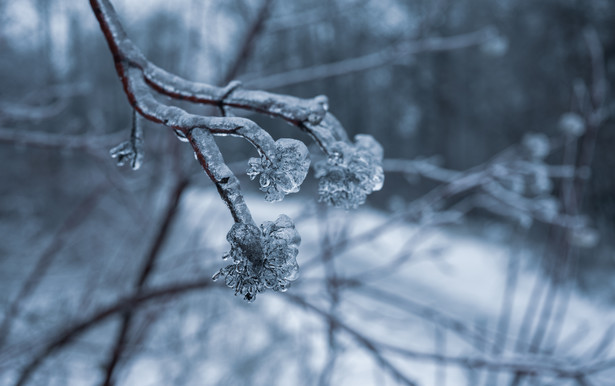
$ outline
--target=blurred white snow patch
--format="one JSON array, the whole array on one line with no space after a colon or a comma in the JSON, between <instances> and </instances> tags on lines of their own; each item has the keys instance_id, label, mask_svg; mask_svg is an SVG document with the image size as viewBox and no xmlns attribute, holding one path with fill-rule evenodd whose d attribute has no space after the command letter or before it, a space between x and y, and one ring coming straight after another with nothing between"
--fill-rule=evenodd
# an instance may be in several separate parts
<instances>
[{"instance_id":1,"label":"blurred white snow patch","mask_svg":"<svg viewBox=\"0 0 615 386\"><path fill-rule=\"evenodd\" d=\"M162 367L159 361L156 357L150 357L144 354L142 354L135 359L132 363L127 374L121 384L140 386L149 386L160 385L162 380L166 379L170 376L177 374L180 370L179 366L175 366L174 370L171 367L172 362L165 362L164 367Z\"/></svg>"},{"instance_id":2,"label":"blurred white snow patch","mask_svg":"<svg viewBox=\"0 0 615 386\"><path fill-rule=\"evenodd\" d=\"M40 24L39 15L34 4L30 1L13 1L6 4L4 10L5 14L4 23L2 27L2 31L5 36L7 42L12 42L16 41L21 43L14 48L18 48L27 49L27 43L31 44L37 37L36 31Z\"/></svg>"},{"instance_id":3,"label":"blurred white snow patch","mask_svg":"<svg viewBox=\"0 0 615 386\"><path fill-rule=\"evenodd\" d=\"M355 211L329 209L301 195L289 197L281 203L267 203L260 194L247 194L246 199L257 224L288 214L293 219L302 238L299 255L300 277L286 293L261 293L253 304L248 304L227 288L204 289L140 311L139 316L156 315L151 323L148 318L146 335L118 374L121 384L140 386L164 384L211 385L236 384L264 385L317 384L320 373L330 360L329 319L295 301L296 297L325 312L329 312L346 326L373 340L416 352L430 353L439 352L437 336L444 336L443 355L479 357L485 352L477 350L477 339L489 349L499 317L510 258L521 262L504 356L510 356L536 280L547 282L532 260L538 257L536 252L509 244L499 228L496 237L484 237L452 228L418 226L402 222L391 222L391 215L364 206ZM225 236L234 221L215 190L195 189L187 192L155 275L166 283L178 283L192 275L208 277L225 264L220 256L230 248ZM609 327L615 324L615 311L610 307L573 291L556 351L560 357L577 358L595 352ZM390 374L350 333L338 332L336 336L338 355L331 381L334 385L395 384ZM94 329L66 351L73 354L57 358L71 370L65 384L78 384L78 380L101 376L98 365L106 356L118 324L108 324L105 328ZM332 254L337 278L361 280L363 287L339 287L340 304L331 308L322 255L323 247L346 240L348 245ZM434 363L409 359L397 354L383 353L385 357L410 379L422 385L436 384L437 367ZM79 309L78 305L42 298L33 302L28 312L58 316L45 318L46 323L66 322L66 313ZM185 250L204 250L192 257L203 262L200 271L168 269L186 259ZM446 370L448 385L467 384L466 371L449 365ZM49 275L49 294L57 295L70 276L64 273ZM468 338L437 320L457 320L475 334ZM0 385L14 375L0 373ZM76 265L64 265L62 270L76 272ZM86 347L95 347L96 351L83 356ZM28 326L23 326L22 336L26 336ZM602 357L614 350L608 346ZM392 299L381 293L396 295ZM51 303L55 312L48 312Z\"/></svg>"}]
</instances>

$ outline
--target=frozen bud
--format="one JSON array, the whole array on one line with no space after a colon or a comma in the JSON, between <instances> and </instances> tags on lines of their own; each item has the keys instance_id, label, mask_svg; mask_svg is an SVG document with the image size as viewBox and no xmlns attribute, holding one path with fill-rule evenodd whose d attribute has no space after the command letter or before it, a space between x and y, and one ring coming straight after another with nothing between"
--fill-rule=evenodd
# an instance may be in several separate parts
<instances>
[{"instance_id":1,"label":"frozen bud","mask_svg":"<svg viewBox=\"0 0 615 386\"><path fill-rule=\"evenodd\" d=\"M248 176L253 179L260 175L259 182L261 191L265 192L265 200L272 202L281 201L286 194L298 192L301 184L308 173L310 162L308 149L302 142L292 139L282 138L275 142L275 155L269 160L264 154L259 158L252 158L248 161L249 167L247 171Z\"/></svg>"},{"instance_id":2,"label":"frozen bud","mask_svg":"<svg viewBox=\"0 0 615 386\"><path fill-rule=\"evenodd\" d=\"M257 293L263 291L267 288L277 291L286 291L292 281L297 278L298 268L296 258L301 239L291 219L285 215L280 215L276 221L272 222L268 221L262 224L260 229L254 225L238 223L233 225L226 237L232 247L228 254L232 257L233 263L223 268L213 276L214 281L223 276L227 286L235 289L235 295L240 294L249 302L254 301Z\"/></svg>"},{"instance_id":3,"label":"frozen bud","mask_svg":"<svg viewBox=\"0 0 615 386\"><path fill-rule=\"evenodd\" d=\"M261 225L264 241L265 258L263 264L261 279L264 286L275 291L286 291L290 285L290 282L296 279L298 275L298 266L296 258L301 239L293 224L292 220L286 215L282 215L274 222L266 222Z\"/></svg>"},{"instance_id":4,"label":"frozen bud","mask_svg":"<svg viewBox=\"0 0 615 386\"><path fill-rule=\"evenodd\" d=\"M122 166L125 164L129 164L133 170L137 170L141 167L143 160L143 156L144 152L143 147L143 142L141 139L137 138L132 141L126 141L121 143L115 147L110 150L110 154L112 158L116 158L117 165Z\"/></svg>"},{"instance_id":5,"label":"frozen bud","mask_svg":"<svg viewBox=\"0 0 615 386\"><path fill-rule=\"evenodd\" d=\"M562 115L559 122L559 128L564 135L575 137L579 137L584 134L586 126L584 121L582 117L578 114L571 112Z\"/></svg>"},{"instance_id":6,"label":"frozen bud","mask_svg":"<svg viewBox=\"0 0 615 386\"><path fill-rule=\"evenodd\" d=\"M523 137L522 141L522 145L525 150L531 158L536 159L543 159L549 154L550 150L550 145L549 140L547 136L541 133L528 133Z\"/></svg>"},{"instance_id":7,"label":"frozen bud","mask_svg":"<svg viewBox=\"0 0 615 386\"><path fill-rule=\"evenodd\" d=\"M382 167L383 150L379 143L370 135L356 135L354 145L343 142L336 142L331 147L330 155L327 160L322 161L315 165L316 177L320 179L319 186L319 199L333 206L346 209L353 209L364 203L367 195L382 188L384 180L384 173Z\"/></svg>"},{"instance_id":8,"label":"frozen bud","mask_svg":"<svg viewBox=\"0 0 615 386\"><path fill-rule=\"evenodd\" d=\"M227 240L231 246L230 256L232 257L235 262L247 259L256 262L263 260L263 253L261 245L261 233L255 225L240 223L235 223L231 228L227 235Z\"/></svg>"}]
</instances>

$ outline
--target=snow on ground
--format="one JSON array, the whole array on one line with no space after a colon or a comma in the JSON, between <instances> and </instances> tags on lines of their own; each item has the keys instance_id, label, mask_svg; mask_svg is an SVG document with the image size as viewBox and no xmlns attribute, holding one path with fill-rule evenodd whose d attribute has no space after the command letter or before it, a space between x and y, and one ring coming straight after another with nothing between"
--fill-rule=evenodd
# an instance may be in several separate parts
<instances>
[{"instance_id":1,"label":"snow on ground","mask_svg":"<svg viewBox=\"0 0 615 386\"><path fill-rule=\"evenodd\" d=\"M340 302L333 312L344 324L372 339L423 353L441 350L447 355L481 356L479 339L491 341L500 310L509 257L521 259L521 269L516 293L506 354L510 353L535 281L542 278L530 262L533 253L479 236L468 236L454 230L438 228L420 229L413 225L395 224L379 237L366 243L354 243L334 258L337 278L361 278L370 288L414 302L406 306L359 289L344 288L339 291ZM328 325L321 317L293 302L290 296L280 293L259 294L252 305L234 296L232 290L219 288L191 294L174 300L162 314L154 307L144 307L141 323L147 328L146 338L135 348L137 353L120 372L119 384L140 386L166 384L211 385L318 385L321 370L329 360ZM387 214L366 208L350 212L330 210L325 214L320 206L291 196L281 203L269 204L261 196L249 195L247 201L257 223L275 219L282 212L294 219L302 240L298 261L301 268L301 275L289 292L326 311L330 311L321 257L323 230L329 229L334 243L345 228L349 239L388 222ZM189 192L182 203L182 213L164 250L163 259L158 265L153 284L172 283L190 276L211 275L226 263L220 257L229 249L225 237L232 223L230 215L213 190L194 189ZM558 346L563 357L572 358L594 349L606 330L615 323L615 307L573 292L560 342L585 331L565 347ZM85 385L99 382L101 364L107 351L113 326L107 325L78 341L72 349L48 361L35 378L42 381L66 368L62 375L71 379L63 384ZM383 385L397 383L349 334L339 333L336 338L337 358L330 380L333 385ZM422 385L431 385L444 378L447 385L484 384L487 374L447 366L446 372L426 361L411 360L388 353L386 357L411 379ZM480 326L478 337L467 339L437 326L416 314L421 307L431 307L438 315L459 320L473 332ZM65 272L49 288L71 286L70 276L81 277L83 272ZM44 312L55 306L47 297L34 302ZM389 264L411 249L413 254L402 264ZM15 371L0 375L0 384L8 384ZM502 376L494 379L496 385L507 380Z\"/></svg>"},{"instance_id":2,"label":"snow on ground","mask_svg":"<svg viewBox=\"0 0 615 386\"><path fill-rule=\"evenodd\" d=\"M403 265L395 268L392 274L370 281L371 285L431 307L468 324L482 323L487 331L494 331L501 307L509 258L521 259L522 267L515 294L508 348L512 347L535 281L544 279L529 260L536 258L531 251L520 250L479 236L471 237L449 229L436 228L419 230L415 225L401 224L393 227L375 240L349 249L336 259L336 268L339 276L346 277L368 272L395 259L409 247L414 249L412 257ZM414 350L429 352L434 350L434 326L393 313L376 300L364 297L349 290L342 293L341 318L373 338L397 344L402 343ZM322 218L316 212L318 206L290 198L282 203L270 204L257 197L249 196L248 203L257 222L275 219L282 212L297 220L297 228L303 238L298 259L300 266L306 265L300 279L290 291L313 296L315 304L321 304L323 296L322 271L315 262L321 247ZM579 355L596 346L609 326L615 323L615 310L597 300L573 293L561 335L563 341L585 327L589 332L564 355ZM373 384L375 368L373 360L355 346L351 350L345 351L333 384L343 385ZM328 219L330 228L346 226L350 228L349 238L361 234L388 221L386 213L365 209L352 212L329 210ZM407 362L400 366L409 377L426 385L434 384L435 367L425 363ZM451 333L447 333L446 352L450 355L479 354ZM288 305L282 293L257 297L256 308L261 302L266 309L282 308L281 314L287 313ZM322 330L313 337L321 342L312 349L318 358L326 358L326 333ZM192 213L196 214L202 192L193 191L186 201ZM465 384L466 380L450 378L462 376L462 372L449 369L448 384ZM300 318L293 323L296 334L305 329ZM409 246L405 244L409 239L414 240Z\"/></svg>"}]
</instances>

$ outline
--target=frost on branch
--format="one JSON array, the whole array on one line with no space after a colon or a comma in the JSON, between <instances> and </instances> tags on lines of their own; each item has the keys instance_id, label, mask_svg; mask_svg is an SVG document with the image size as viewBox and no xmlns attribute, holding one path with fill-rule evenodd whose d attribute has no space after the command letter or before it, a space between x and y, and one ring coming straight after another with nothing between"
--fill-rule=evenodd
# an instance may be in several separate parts
<instances>
[{"instance_id":1,"label":"frost on branch","mask_svg":"<svg viewBox=\"0 0 615 386\"><path fill-rule=\"evenodd\" d=\"M315 164L316 177L320 178L319 187L319 200L339 208L354 209L365 202L367 195L382 188L384 180L382 165L383 151L381 146L371 135L356 135L354 144L350 144L340 141L332 144L329 158Z\"/></svg>"},{"instance_id":2,"label":"frost on branch","mask_svg":"<svg viewBox=\"0 0 615 386\"><path fill-rule=\"evenodd\" d=\"M285 215L280 215L275 222L268 221L262 224L260 229L253 224L235 223L227 235L227 239L231 246L231 250L223 258L232 257L233 263L220 270L213 277L214 281L224 275L226 286L235 289L235 294L243 294L245 301L253 302L257 293L263 291L267 288L277 291L286 291L290 285L290 282L297 278L298 268L296 257L301 239L291 219Z\"/></svg>"},{"instance_id":3,"label":"frost on branch","mask_svg":"<svg viewBox=\"0 0 615 386\"><path fill-rule=\"evenodd\" d=\"M286 194L298 192L301 184L305 178L309 169L310 161L308 149L302 142L293 139L283 138L275 141L275 155L273 159L269 159L263 154L258 158L250 158L247 173L251 180L255 179L259 175L260 190L265 192L265 200L272 202L281 201Z\"/></svg>"}]
</instances>

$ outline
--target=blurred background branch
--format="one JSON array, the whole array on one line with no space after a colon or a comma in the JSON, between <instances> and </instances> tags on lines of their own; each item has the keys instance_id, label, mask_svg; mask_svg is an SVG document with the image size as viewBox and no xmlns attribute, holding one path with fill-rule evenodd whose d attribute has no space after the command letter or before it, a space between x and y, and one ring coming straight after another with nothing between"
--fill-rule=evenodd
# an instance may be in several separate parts
<instances>
[{"instance_id":1,"label":"blurred background branch","mask_svg":"<svg viewBox=\"0 0 615 386\"><path fill-rule=\"evenodd\" d=\"M368 198L368 207L352 213L323 207L314 201L316 184L310 176L298 196L272 206L253 188L243 186L255 220L270 218L273 210L291 215L303 237L299 261L303 273L286 294L265 295L249 306L218 289L209 277L221 267L230 220L198 167L173 133L144 120L146 161L138 173L116 168L108 149L127 139L132 117L88 4L63 0L0 1L0 219L0 384L107 384L128 385L275 384L560 385L610 385L615 374L613 274L615 200L613 102L615 6L607 1L556 0L368 1L158 1L114 0L127 32L155 66L146 66L145 79L157 101L197 115L249 118L276 138L292 135L305 141L310 133L287 130L297 113L305 123L327 103L352 136L360 132L373 135L384 145L386 181L383 191ZM254 149L244 142L220 137L218 144L232 170L241 180ZM260 88L302 97L325 94L329 99L292 99L293 111L266 110L272 94L254 92L229 81L241 78L245 88ZM256 113L285 119L280 123Z\"/></svg>"}]
</instances>

